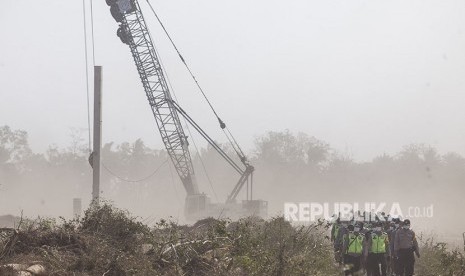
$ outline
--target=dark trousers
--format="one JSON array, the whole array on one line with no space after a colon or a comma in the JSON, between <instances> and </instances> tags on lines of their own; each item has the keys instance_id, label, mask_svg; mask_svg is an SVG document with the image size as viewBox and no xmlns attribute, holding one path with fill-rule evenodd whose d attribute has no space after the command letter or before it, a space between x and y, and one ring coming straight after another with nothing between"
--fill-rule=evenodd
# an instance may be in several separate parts
<instances>
[{"instance_id":1,"label":"dark trousers","mask_svg":"<svg viewBox=\"0 0 465 276\"><path fill-rule=\"evenodd\" d=\"M402 276L412 276L414 272L414 266L415 260L414 253L413 249L408 248L410 249L400 249L398 252L397 268L398 267L397 275Z\"/></svg>"},{"instance_id":2,"label":"dark trousers","mask_svg":"<svg viewBox=\"0 0 465 276\"><path fill-rule=\"evenodd\" d=\"M338 250L334 252L335 260L338 264L341 264L342 263L342 259L341 255L342 255L340 251Z\"/></svg>"},{"instance_id":3,"label":"dark trousers","mask_svg":"<svg viewBox=\"0 0 465 276\"><path fill-rule=\"evenodd\" d=\"M390 258L389 269L388 269L390 274L395 274L397 272L396 261L397 263L397 258L393 256L390 256Z\"/></svg>"},{"instance_id":4,"label":"dark trousers","mask_svg":"<svg viewBox=\"0 0 465 276\"><path fill-rule=\"evenodd\" d=\"M352 275L356 272L358 272L361 268L361 255L357 256L353 256L349 255L346 254L344 257L344 265L349 267L345 271L345 275Z\"/></svg>"},{"instance_id":5,"label":"dark trousers","mask_svg":"<svg viewBox=\"0 0 465 276\"><path fill-rule=\"evenodd\" d=\"M385 276L387 275L386 271L387 267L386 261L386 257L384 253L371 253L368 255L367 262L367 269L369 272L371 276Z\"/></svg>"},{"instance_id":6,"label":"dark trousers","mask_svg":"<svg viewBox=\"0 0 465 276\"><path fill-rule=\"evenodd\" d=\"M339 264L341 264L343 261L342 253L340 249L340 245L335 243L334 244L334 253L335 261Z\"/></svg>"}]
</instances>

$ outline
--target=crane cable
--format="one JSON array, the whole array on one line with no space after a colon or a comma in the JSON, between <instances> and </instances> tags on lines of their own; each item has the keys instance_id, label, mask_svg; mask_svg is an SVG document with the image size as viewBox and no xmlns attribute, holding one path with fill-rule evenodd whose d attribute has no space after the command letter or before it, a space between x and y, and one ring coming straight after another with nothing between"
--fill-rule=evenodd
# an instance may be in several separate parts
<instances>
[{"instance_id":1,"label":"crane cable","mask_svg":"<svg viewBox=\"0 0 465 276\"><path fill-rule=\"evenodd\" d=\"M219 117L216 111L210 102L200 85L190 69L174 42L169 34L166 29L164 25L161 21L151 4L148 0L146 0L156 18L167 36L178 55L190 74L202 94L213 112L218 119L221 124L223 122L222 121Z\"/></svg>"},{"instance_id":2,"label":"crane cable","mask_svg":"<svg viewBox=\"0 0 465 276\"><path fill-rule=\"evenodd\" d=\"M244 160L242 159L246 157L245 156L232 135L231 134L231 138L229 137L227 132L223 129L223 132L232 146L235 152L239 157L242 162ZM236 146L239 147L236 149ZM230 133L228 129L227 129L229 133ZM234 145L233 140L235 143Z\"/></svg>"},{"instance_id":3,"label":"crane cable","mask_svg":"<svg viewBox=\"0 0 465 276\"><path fill-rule=\"evenodd\" d=\"M199 156L200 161L204 172L209 183L211 189L214 195L216 200L218 201L218 197L214 188L213 187L213 183L209 175L205 165L203 159L200 154L200 152L195 141L191 131L187 122L185 118L184 119L183 117L185 126L190 136L198 156ZM160 55L157 50L156 46L154 44L154 50L157 56L163 71L165 74L165 78L167 81L167 85L168 85L171 92L172 92L176 102L178 101L177 97L169 78L168 73L163 63Z\"/></svg>"},{"instance_id":4,"label":"crane cable","mask_svg":"<svg viewBox=\"0 0 465 276\"><path fill-rule=\"evenodd\" d=\"M89 76L89 64L88 60L89 58L88 49L88 45L87 36L88 38L87 29L87 19L86 4L86 0L83 0L83 19L84 37L85 59L85 63L86 71L85 69L86 79L86 83L87 105L87 113L88 135L88 146L89 154L93 153L92 152L92 144L91 123L90 107ZM94 31L93 8L92 0L90 2L90 17L91 29L92 59L92 63L95 68L95 50Z\"/></svg>"},{"instance_id":5,"label":"crane cable","mask_svg":"<svg viewBox=\"0 0 465 276\"><path fill-rule=\"evenodd\" d=\"M146 0L151 10L167 36L178 55L184 65L201 93L207 102L217 119L223 132L226 134L225 129L227 130L232 139L231 139L226 135L229 141L233 147L236 153L240 157L241 161L246 160L246 157L236 140L229 129L227 128L226 124L222 121L200 85L190 68L181 54L173 40L159 17L155 11L149 0ZM237 146L238 150L235 149Z\"/></svg>"},{"instance_id":6,"label":"crane cable","mask_svg":"<svg viewBox=\"0 0 465 276\"><path fill-rule=\"evenodd\" d=\"M90 115L90 111L89 80L89 73L88 66L89 68L88 62L87 37L86 10L85 0L83 0L83 18L84 38L85 60L85 69L86 81L87 103L87 112L88 134L88 146L89 154L93 153L92 152L91 130Z\"/></svg>"},{"instance_id":7,"label":"crane cable","mask_svg":"<svg viewBox=\"0 0 465 276\"><path fill-rule=\"evenodd\" d=\"M124 178L118 175L111 170L102 162L102 166L108 173L117 178L125 182L135 183L142 182L146 180L147 180L153 176L168 162L168 157L162 164L155 169L152 173L145 177L140 179L134 180Z\"/></svg>"},{"instance_id":8,"label":"crane cable","mask_svg":"<svg viewBox=\"0 0 465 276\"><path fill-rule=\"evenodd\" d=\"M94 34L94 30L93 7L93 0L90 0L90 5L91 23L91 28L92 46L92 50L93 66L95 66L95 49Z\"/></svg>"}]
</instances>

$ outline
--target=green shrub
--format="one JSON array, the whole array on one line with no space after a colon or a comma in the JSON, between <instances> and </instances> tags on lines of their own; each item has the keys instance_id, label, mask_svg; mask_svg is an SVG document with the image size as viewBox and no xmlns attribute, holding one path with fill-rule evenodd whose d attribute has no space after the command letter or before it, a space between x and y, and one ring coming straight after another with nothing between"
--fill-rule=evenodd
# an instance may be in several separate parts
<instances>
[{"instance_id":1,"label":"green shrub","mask_svg":"<svg viewBox=\"0 0 465 276\"><path fill-rule=\"evenodd\" d=\"M445 243L435 242L431 237L421 242L422 244L420 251L422 257L416 260L416 267L415 271L417 275L428 276L436 276L440 275L449 276L454 276L465 275L465 259L463 254L464 253L457 249L449 250Z\"/></svg>"}]
</instances>

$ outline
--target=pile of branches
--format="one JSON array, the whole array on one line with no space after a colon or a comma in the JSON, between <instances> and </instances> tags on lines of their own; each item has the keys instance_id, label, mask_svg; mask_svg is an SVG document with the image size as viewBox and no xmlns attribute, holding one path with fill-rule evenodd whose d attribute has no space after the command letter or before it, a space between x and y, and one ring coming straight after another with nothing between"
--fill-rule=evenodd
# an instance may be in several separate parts
<instances>
[{"instance_id":1,"label":"pile of branches","mask_svg":"<svg viewBox=\"0 0 465 276\"><path fill-rule=\"evenodd\" d=\"M153 227L148 227L127 212L105 203L98 206L94 206L87 210L82 218L67 220L61 218L57 221L52 219L41 219L24 223L0 241L0 265L37 262L45 267L48 275L175 275L336 275L338 270L333 264L331 245L325 238L326 226L320 223L311 226L293 227L280 216L267 221L252 216L235 222L210 218L199 221L192 226L180 225L171 221L162 220Z\"/></svg>"}]
</instances>

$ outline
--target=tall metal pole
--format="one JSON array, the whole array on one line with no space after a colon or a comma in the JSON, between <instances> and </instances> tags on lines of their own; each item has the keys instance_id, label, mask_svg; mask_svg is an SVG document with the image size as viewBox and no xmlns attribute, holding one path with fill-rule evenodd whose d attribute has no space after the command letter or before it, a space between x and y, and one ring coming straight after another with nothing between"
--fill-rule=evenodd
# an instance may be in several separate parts
<instances>
[{"instance_id":1,"label":"tall metal pole","mask_svg":"<svg viewBox=\"0 0 465 276\"><path fill-rule=\"evenodd\" d=\"M94 66L94 118L93 157L93 182L92 197L93 203L97 204L99 203L100 187L100 180L101 150L101 142L102 120L102 112L101 108L102 104L102 67L100 66Z\"/></svg>"}]
</instances>

